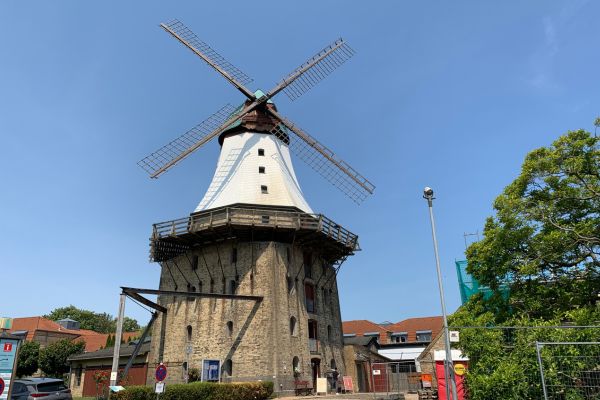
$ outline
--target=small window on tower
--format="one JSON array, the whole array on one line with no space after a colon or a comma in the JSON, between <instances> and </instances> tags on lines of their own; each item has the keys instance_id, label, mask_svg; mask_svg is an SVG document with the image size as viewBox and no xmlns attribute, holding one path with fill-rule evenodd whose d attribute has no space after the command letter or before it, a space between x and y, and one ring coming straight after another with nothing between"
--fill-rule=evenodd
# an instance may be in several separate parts
<instances>
[{"instance_id":1,"label":"small window on tower","mask_svg":"<svg viewBox=\"0 0 600 400\"><path fill-rule=\"evenodd\" d=\"M259 166L259 173L261 174L265 174L265 167L263 166Z\"/></svg>"},{"instance_id":2,"label":"small window on tower","mask_svg":"<svg viewBox=\"0 0 600 400\"><path fill-rule=\"evenodd\" d=\"M258 150L258 156L264 156L265 154L264 149L260 148Z\"/></svg>"},{"instance_id":3,"label":"small window on tower","mask_svg":"<svg viewBox=\"0 0 600 400\"><path fill-rule=\"evenodd\" d=\"M265 185L261 185L261 193L264 194L268 194L268 187Z\"/></svg>"},{"instance_id":4,"label":"small window on tower","mask_svg":"<svg viewBox=\"0 0 600 400\"><path fill-rule=\"evenodd\" d=\"M237 248L233 247L235 248L232 248L231 258L231 262L232 264L236 264L237 262Z\"/></svg>"}]
</instances>

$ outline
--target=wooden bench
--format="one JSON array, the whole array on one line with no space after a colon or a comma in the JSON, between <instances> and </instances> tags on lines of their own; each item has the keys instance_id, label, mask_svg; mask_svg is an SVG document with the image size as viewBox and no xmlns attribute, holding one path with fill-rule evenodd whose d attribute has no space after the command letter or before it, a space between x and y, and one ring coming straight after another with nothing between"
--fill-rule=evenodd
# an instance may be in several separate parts
<instances>
[{"instance_id":1,"label":"wooden bench","mask_svg":"<svg viewBox=\"0 0 600 400\"><path fill-rule=\"evenodd\" d=\"M312 387L309 386L309 381L294 380L294 384L295 390L295 395L298 396L303 395L307 396L311 394L312 394Z\"/></svg>"}]
</instances>

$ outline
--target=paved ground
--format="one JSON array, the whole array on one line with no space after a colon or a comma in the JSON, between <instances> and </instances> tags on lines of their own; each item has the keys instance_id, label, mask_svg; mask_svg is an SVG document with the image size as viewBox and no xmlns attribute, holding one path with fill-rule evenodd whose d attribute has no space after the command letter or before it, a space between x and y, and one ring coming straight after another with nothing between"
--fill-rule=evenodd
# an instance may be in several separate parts
<instances>
[{"instance_id":1,"label":"paved ground","mask_svg":"<svg viewBox=\"0 0 600 400\"><path fill-rule=\"evenodd\" d=\"M278 399L284 400L289 400L293 399L297 400L306 399L335 399L340 400L344 399L363 400L418 400L418 394L403 394L399 395L397 394L375 393L355 393L357 394L320 395L300 396L278 397Z\"/></svg>"}]
</instances>

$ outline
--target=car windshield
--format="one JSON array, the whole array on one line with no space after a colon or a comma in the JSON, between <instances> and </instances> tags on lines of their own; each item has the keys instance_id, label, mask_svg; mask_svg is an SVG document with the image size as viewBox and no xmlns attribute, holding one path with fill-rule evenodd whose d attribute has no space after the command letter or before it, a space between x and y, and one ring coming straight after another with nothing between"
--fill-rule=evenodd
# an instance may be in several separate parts
<instances>
[{"instance_id":1,"label":"car windshield","mask_svg":"<svg viewBox=\"0 0 600 400\"><path fill-rule=\"evenodd\" d=\"M67 389L66 388L66 387L62 381L57 381L55 382L41 383L37 385L37 388L38 392L55 392L63 390Z\"/></svg>"}]
</instances>

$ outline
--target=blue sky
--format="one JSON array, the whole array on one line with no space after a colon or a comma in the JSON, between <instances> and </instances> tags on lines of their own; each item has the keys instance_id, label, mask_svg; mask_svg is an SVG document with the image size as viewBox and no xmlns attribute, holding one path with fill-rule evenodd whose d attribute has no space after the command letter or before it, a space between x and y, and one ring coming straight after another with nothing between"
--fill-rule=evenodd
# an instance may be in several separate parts
<instances>
[{"instance_id":1,"label":"blue sky","mask_svg":"<svg viewBox=\"0 0 600 400\"><path fill-rule=\"evenodd\" d=\"M588 1L477 2L373 1L237 2L87 2L75 1L0 2L0 126L1 226L2 316L33 316L67 304L113 314L117 313L119 286L158 287L159 267L148 262L148 239L153 223L185 216L198 204L212 177L219 149L215 141L157 180L150 180L135 162L227 104L240 104L242 95L157 26L160 22L178 18L238 67L256 80L249 87L268 89L313 54L341 35L356 51L355 57L294 103L282 95L275 99L279 110L334 151L377 185L375 195L358 207L296 159L295 167L310 206L358 234L363 250L345 263L338 278L343 319L397 320L440 313L429 220L421 189L427 185L436 189L435 211L448 308L453 312L460 302L453 260L463 258L465 232L480 232L494 198L516 177L525 154L571 129L593 129L593 120L600 112L600 55L598 51L600 3ZM126 313L145 323L150 314L130 302Z\"/></svg>"}]
</instances>

